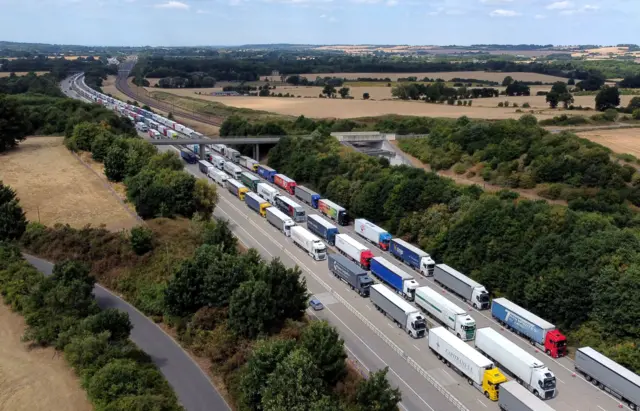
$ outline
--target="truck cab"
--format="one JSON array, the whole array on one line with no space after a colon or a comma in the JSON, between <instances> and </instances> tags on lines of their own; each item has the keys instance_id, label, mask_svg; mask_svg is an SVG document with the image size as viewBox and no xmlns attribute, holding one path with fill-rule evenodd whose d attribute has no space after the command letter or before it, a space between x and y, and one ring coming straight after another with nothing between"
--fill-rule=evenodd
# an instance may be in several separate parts
<instances>
[{"instance_id":1,"label":"truck cab","mask_svg":"<svg viewBox=\"0 0 640 411\"><path fill-rule=\"evenodd\" d=\"M366 250L361 252L360 257L360 262L359 262L362 267L368 270L370 269L371 260L374 256L372 252L370 250ZM415 289L414 287L414 291L415 293Z\"/></svg>"},{"instance_id":2,"label":"truck cab","mask_svg":"<svg viewBox=\"0 0 640 411\"><path fill-rule=\"evenodd\" d=\"M413 313L408 316L408 324L407 329L409 334L414 338L421 338L426 336L427 328L425 317L418 313Z\"/></svg>"},{"instance_id":3,"label":"truck cab","mask_svg":"<svg viewBox=\"0 0 640 411\"><path fill-rule=\"evenodd\" d=\"M414 301L415 297L416 289L420 286L418 282L413 279L409 279L411 280L404 280L403 283L403 288L402 292L406 297L405 298L410 301Z\"/></svg>"},{"instance_id":4,"label":"truck cab","mask_svg":"<svg viewBox=\"0 0 640 411\"><path fill-rule=\"evenodd\" d=\"M433 273L435 265L435 261L429 256L425 257L421 257L420 264L419 271L424 277L433 276Z\"/></svg>"},{"instance_id":5,"label":"truck cab","mask_svg":"<svg viewBox=\"0 0 640 411\"><path fill-rule=\"evenodd\" d=\"M552 357L555 358L566 356L567 352L567 341L565 336L558 330L554 329L546 333L544 344L544 348L546 353Z\"/></svg>"},{"instance_id":6,"label":"truck cab","mask_svg":"<svg viewBox=\"0 0 640 411\"><path fill-rule=\"evenodd\" d=\"M458 316L457 315L455 327L455 332L459 337L465 341L470 341L475 338L476 330L476 325L475 321L472 317L468 315Z\"/></svg>"},{"instance_id":7,"label":"truck cab","mask_svg":"<svg viewBox=\"0 0 640 411\"><path fill-rule=\"evenodd\" d=\"M483 286L474 288L472 295L471 304L475 309L481 310L488 309L490 305L490 299L489 294L485 287Z\"/></svg>"},{"instance_id":8,"label":"truck cab","mask_svg":"<svg viewBox=\"0 0 640 411\"><path fill-rule=\"evenodd\" d=\"M497 401L499 397L499 388L501 384L507 381L506 377L503 375L497 367L495 367L486 370L483 377L482 386L482 390L485 396L492 401Z\"/></svg>"},{"instance_id":9,"label":"truck cab","mask_svg":"<svg viewBox=\"0 0 640 411\"><path fill-rule=\"evenodd\" d=\"M534 371L533 379L532 383L537 385L533 387L533 393L543 399L550 399L554 397L556 386L556 378L554 374L545 366L542 367Z\"/></svg>"},{"instance_id":10,"label":"truck cab","mask_svg":"<svg viewBox=\"0 0 640 411\"><path fill-rule=\"evenodd\" d=\"M318 261L325 260L327 255L327 250L326 246L322 241L318 240L313 242L312 249L311 253L314 260Z\"/></svg>"}]
</instances>

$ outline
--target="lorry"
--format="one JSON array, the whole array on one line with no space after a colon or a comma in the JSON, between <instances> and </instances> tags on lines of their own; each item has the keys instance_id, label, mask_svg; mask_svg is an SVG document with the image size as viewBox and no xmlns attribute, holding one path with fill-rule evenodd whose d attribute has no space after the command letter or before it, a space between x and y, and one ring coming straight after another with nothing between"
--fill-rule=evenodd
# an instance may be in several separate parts
<instances>
[{"instance_id":1,"label":"lorry","mask_svg":"<svg viewBox=\"0 0 640 411\"><path fill-rule=\"evenodd\" d=\"M230 148L227 147L224 151L225 158L229 160L234 163L238 163L239 162L240 152L234 149Z\"/></svg>"},{"instance_id":2,"label":"lorry","mask_svg":"<svg viewBox=\"0 0 640 411\"><path fill-rule=\"evenodd\" d=\"M419 272L424 276L433 276L435 264L434 260L430 256L429 254L405 241L394 237L390 242L389 250L393 256Z\"/></svg>"},{"instance_id":3,"label":"lorry","mask_svg":"<svg viewBox=\"0 0 640 411\"><path fill-rule=\"evenodd\" d=\"M325 199L319 199L318 202L318 208L322 214L337 222L340 225L344 226L348 224L348 217L345 209L329 200Z\"/></svg>"},{"instance_id":4,"label":"lorry","mask_svg":"<svg viewBox=\"0 0 640 411\"><path fill-rule=\"evenodd\" d=\"M211 168L208 172L208 177L217 183L222 186L224 186L226 181L229 177L226 173L222 171L217 169L214 167L215 168Z\"/></svg>"},{"instance_id":5,"label":"lorry","mask_svg":"<svg viewBox=\"0 0 640 411\"><path fill-rule=\"evenodd\" d=\"M368 297L370 293L370 288L374 281L369 277L367 272L354 263L349 259L339 254L328 254L328 267L335 277L338 278L348 284L352 290L356 291L361 297Z\"/></svg>"},{"instance_id":6,"label":"lorry","mask_svg":"<svg viewBox=\"0 0 640 411\"><path fill-rule=\"evenodd\" d=\"M567 355L567 338L552 324L519 306L505 298L497 298L492 301L491 310L492 317L507 328L524 337L548 355L554 358L558 358Z\"/></svg>"},{"instance_id":7,"label":"lorry","mask_svg":"<svg viewBox=\"0 0 640 411\"><path fill-rule=\"evenodd\" d=\"M224 158L220 156L216 155L211 155L210 158L210 162L219 169L222 170L223 170L224 165L226 162Z\"/></svg>"},{"instance_id":8,"label":"lorry","mask_svg":"<svg viewBox=\"0 0 640 411\"><path fill-rule=\"evenodd\" d=\"M147 132L149 128L148 127L144 122L140 122L136 123L136 129L141 132Z\"/></svg>"},{"instance_id":9,"label":"lorry","mask_svg":"<svg viewBox=\"0 0 640 411\"><path fill-rule=\"evenodd\" d=\"M259 176L271 183L275 182L274 181L274 178L277 173L273 168L260 164L258 166L257 172Z\"/></svg>"},{"instance_id":10,"label":"lorry","mask_svg":"<svg viewBox=\"0 0 640 411\"><path fill-rule=\"evenodd\" d=\"M275 174L274 177L274 183L279 187L283 189L289 193L290 195L294 195L296 186L296 182L292 179L282 174Z\"/></svg>"},{"instance_id":11,"label":"lorry","mask_svg":"<svg viewBox=\"0 0 640 411\"><path fill-rule=\"evenodd\" d=\"M500 409L504 411L554 411L554 409L544 402L534 396L530 392L515 381L508 381L500 385L500 393L498 403Z\"/></svg>"},{"instance_id":12,"label":"lorry","mask_svg":"<svg viewBox=\"0 0 640 411\"><path fill-rule=\"evenodd\" d=\"M320 195L309 189L304 186L296 186L295 191L295 196L315 209L319 208L318 207L318 202L321 198Z\"/></svg>"},{"instance_id":13,"label":"lorry","mask_svg":"<svg viewBox=\"0 0 640 411\"><path fill-rule=\"evenodd\" d=\"M199 160L198 163L198 165L200 172L206 175L208 175L208 172L210 168L214 168L214 166L212 164L205 160Z\"/></svg>"},{"instance_id":14,"label":"lorry","mask_svg":"<svg viewBox=\"0 0 640 411\"><path fill-rule=\"evenodd\" d=\"M258 213L263 217L266 217L266 209L272 206L266 201L253 192L247 192L245 196L245 202L247 206Z\"/></svg>"},{"instance_id":15,"label":"lorry","mask_svg":"<svg viewBox=\"0 0 640 411\"><path fill-rule=\"evenodd\" d=\"M370 261L370 268L373 275L391 287L396 292L411 302L415 299L415 291L419 284L414 280L413 276L400 269L382 257L373 257Z\"/></svg>"},{"instance_id":16,"label":"lorry","mask_svg":"<svg viewBox=\"0 0 640 411\"><path fill-rule=\"evenodd\" d=\"M445 264L436 264L434 270L434 281L461 297L464 301L469 303L476 309L481 310L489 308L489 294L485 287L461 273Z\"/></svg>"},{"instance_id":17,"label":"lorry","mask_svg":"<svg viewBox=\"0 0 640 411\"><path fill-rule=\"evenodd\" d=\"M192 152L188 151L185 149L181 149L180 151L180 155L182 159L186 162L190 164L196 164L198 160L196 156Z\"/></svg>"},{"instance_id":18,"label":"lorry","mask_svg":"<svg viewBox=\"0 0 640 411\"><path fill-rule=\"evenodd\" d=\"M178 133L176 131L167 129L166 134L167 132L167 137L174 139L177 139L178 137Z\"/></svg>"},{"instance_id":19,"label":"lorry","mask_svg":"<svg viewBox=\"0 0 640 411\"><path fill-rule=\"evenodd\" d=\"M482 353L494 362L507 374L511 376L531 392L535 395L542 399L550 399L554 397L556 390L556 376L542 362L492 328L486 327L477 330L475 342L475 347Z\"/></svg>"},{"instance_id":20,"label":"lorry","mask_svg":"<svg viewBox=\"0 0 640 411\"><path fill-rule=\"evenodd\" d=\"M469 384L473 386L485 395L489 399L497 402L500 385L508 380L496 367L493 362L480 353L472 347L455 336L442 326L429 329L428 340L429 348L444 364L448 365L467 380Z\"/></svg>"},{"instance_id":21,"label":"lorry","mask_svg":"<svg viewBox=\"0 0 640 411\"><path fill-rule=\"evenodd\" d=\"M253 172L256 172L259 164L258 162L250 157L246 156L240 156L239 159L239 164L249 170Z\"/></svg>"},{"instance_id":22,"label":"lorry","mask_svg":"<svg viewBox=\"0 0 640 411\"><path fill-rule=\"evenodd\" d=\"M318 261L326 259L327 251L326 245L316 236L305 228L297 225L290 228L290 232L293 242L306 252L310 256L315 260Z\"/></svg>"},{"instance_id":23,"label":"lorry","mask_svg":"<svg viewBox=\"0 0 640 411\"><path fill-rule=\"evenodd\" d=\"M275 205L283 212L288 215L296 222L303 222L306 220L306 216L304 208L292 200L288 198L283 196L277 195L275 198Z\"/></svg>"},{"instance_id":24,"label":"lorry","mask_svg":"<svg viewBox=\"0 0 640 411\"><path fill-rule=\"evenodd\" d=\"M243 171L240 175L240 181L253 191L257 193L257 185L260 183L261 179L249 172L245 171Z\"/></svg>"},{"instance_id":25,"label":"lorry","mask_svg":"<svg viewBox=\"0 0 640 411\"><path fill-rule=\"evenodd\" d=\"M242 169L231 161L226 161L223 166L223 170L228 173L231 177L238 180L242 172Z\"/></svg>"},{"instance_id":26,"label":"lorry","mask_svg":"<svg viewBox=\"0 0 640 411\"><path fill-rule=\"evenodd\" d=\"M161 134L156 130L154 129L150 129L149 132L149 137L151 137L153 139L157 139L161 138Z\"/></svg>"},{"instance_id":27,"label":"lorry","mask_svg":"<svg viewBox=\"0 0 640 411\"><path fill-rule=\"evenodd\" d=\"M232 178L228 178L225 183L228 190L230 192L237 197L242 201L244 201L245 196L247 192L249 192L248 188L241 183L237 180Z\"/></svg>"},{"instance_id":28,"label":"lorry","mask_svg":"<svg viewBox=\"0 0 640 411\"><path fill-rule=\"evenodd\" d=\"M365 270L369 270L373 255L369 249L346 234L337 234L335 237L335 246L339 252L348 257Z\"/></svg>"},{"instance_id":29,"label":"lorry","mask_svg":"<svg viewBox=\"0 0 640 411\"><path fill-rule=\"evenodd\" d=\"M226 146L222 144L214 144L211 146L213 150L220 154L224 155L224 152L226 148Z\"/></svg>"},{"instance_id":30,"label":"lorry","mask_svg":"<svg viewBox=\"0 0 640 411\"><path fill-rule=\"evenodd\" d=\"M624 367L598 352L590 347L583 347L576 351L574 367L576 371L585 376L586 380L602 389L628 404L630 409L634 411L640 409L640 376L632 371Z\"/></svg>"},{"instance_id":31,"label":"lorry","mask_svg":"<svg viewBox=\"0 0 640 411\"><path fill-rule=\"evenodd\" d=\"M375 308L390 318L401 328L411 336L416 339L426 337L427 329L425 318L421 315L420 311L404 300L382 284L375 284L370 286L370 299Z\"/></svg>"},{"instance_id":32,"label":"lorry","mask_svg":"<svg viewBox=\"0 0 640 411\"><path fill-rule=\"evenodd\" d=\"M365 219L360 218L354 220L354 229L356 233L365 239L374 244L384 251L388 250L390 241L391 241L392 237L387 231L381 228Z\"/></svg>"},{"instance_id":33,"label":"lorry","mask_svg":"<svg viewBox=\"0 0 640 411\"><path fill-rule=\"evenodd\" d=\"M257 194L259 195L266 200L273 204L275 204L275 199L278 195L278 190L275 188L266 183L258 183L257 186Z\"/></svg>"},{"instance_id":34,"label":"lorry","mask_svg":"<svg viewBox=\"0 0 640 411\"><path fill-rule=\"evenodd\" d=\"M290 217L283 213L275 207L270 207L266 209L266 217L268 222L275 227L280 231L286 236L290 236L291 234L290 230L296 224Z\"/></svg>"},{"instance_id":35,"label":"lorry","mask_svg":"<svg viewBox=\"0 0 640 411\"><path fill-rule=\"evenodd\" d=\"M310 231L319 236L325 240L331 245L335 245L335 236L339 233L337 227L325 220L317 214L312 214L307 216L307 227Z\"/></svg>"},{"instance_id":36,"label":"lorry","mask_svg":"<svg viewBox=\"0 0 640 411\"><path fill-rule=\"evenodd\" d=\"M474 339L476 335L476 324L473 318L468 315L466 311L457 306L439 293L426 285L415 290L415 301L417 306L421 308L432 317L463 341L469 341Z\"/></svg>"}]
</instances>

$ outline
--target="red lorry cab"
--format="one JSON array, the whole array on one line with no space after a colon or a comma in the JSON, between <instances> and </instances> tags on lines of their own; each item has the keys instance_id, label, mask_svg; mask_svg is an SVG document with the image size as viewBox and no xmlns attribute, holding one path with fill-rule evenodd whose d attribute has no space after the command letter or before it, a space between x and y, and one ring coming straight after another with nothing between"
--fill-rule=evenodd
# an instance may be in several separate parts
<instances>
[{"instance_id":1,"label":"red lorry cab","mask_svg":"<svg viewBox=\"0 0 640 411\"><path fill-rule=\"evenodd\" d=\"M371 259L374 257L373 253L369 250L365 250L360 253L360 263L363 268L367 270L370 270Z\"/></svg>"},{"instance_id":2,"label":"red lorry cab","mask_svg":"<svg viewBox=\"0 0 640 411\"><path fill-rule=\"evenodd\" d=\"M554 358L562 357L567 355L567 342L566 338L558 329L554 329L547 332L544 343L545 351L547 354Z\"/></svg>"},{"instance_id":3,"label":"red lorry cab","mask_svg":"<svg viewBox=\"0 0 640 411\"><path fill-rule=\"evenodd\" d=\"M295 193L296 182L292 179L282 174L276 174L274 177L274 183L278 186L287 191L289 194L294 195Z\"/></svg>"}]
</instances>

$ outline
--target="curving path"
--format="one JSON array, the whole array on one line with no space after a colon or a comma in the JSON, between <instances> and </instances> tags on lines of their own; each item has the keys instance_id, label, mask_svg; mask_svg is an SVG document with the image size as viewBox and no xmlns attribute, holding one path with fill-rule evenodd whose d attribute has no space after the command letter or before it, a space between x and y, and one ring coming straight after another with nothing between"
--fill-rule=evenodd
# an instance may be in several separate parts
<instances>
[{"instance_id":1,"label":"curving path","mask_svg":"<svg viewBox=\"0 0 640 411\"><path fill-rule=\"evenodd\" d=\"M174 390L180 402L186 411L230 411L230 407L213 386L208 377L188 354L167 334L156 324L140 312L134 307L100 285L95 285L94 294L99 306L104 309L109 308L115 308L128 313L133 327L131 334L131 338L134 343L151 357ZM25 259L41 272L46 275L51 275L53 268L53 264L45 260L30 255L24 254Z\"/></svg>"}]
</instances>

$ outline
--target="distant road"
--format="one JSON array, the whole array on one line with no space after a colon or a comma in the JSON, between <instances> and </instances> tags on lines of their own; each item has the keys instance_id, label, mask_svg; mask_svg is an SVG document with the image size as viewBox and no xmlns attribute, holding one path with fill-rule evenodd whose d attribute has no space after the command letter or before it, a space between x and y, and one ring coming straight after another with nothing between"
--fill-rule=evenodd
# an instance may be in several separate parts
<instances>
[{"instance_id":1,"label":"distant road","mask_svg":"<svg viewBox=\"0 0 640 411\"><path fill-rule=\"evenodd\" d=\"M132 306L100 285L96 285L94 293L99 306L104 309L112 307L127 313L133 325L131 338L134 343L151 357L174 390L182 406L188 411L226 411L231 409L213 386L208 377L182 348L167 334L157 325ZM45 260L25 254L25 259L41 272L47 276L52 274L53 264Z\"/></svg>"}]
</instances>

